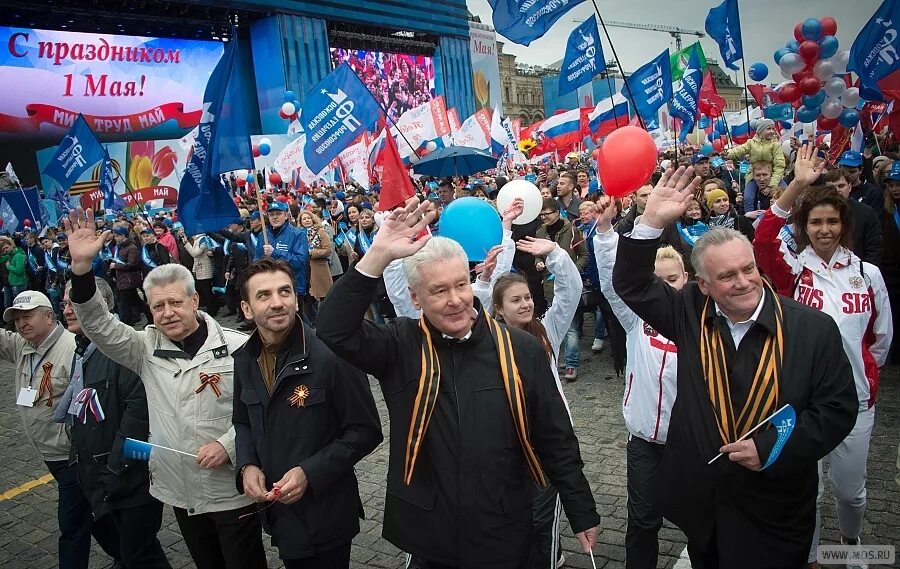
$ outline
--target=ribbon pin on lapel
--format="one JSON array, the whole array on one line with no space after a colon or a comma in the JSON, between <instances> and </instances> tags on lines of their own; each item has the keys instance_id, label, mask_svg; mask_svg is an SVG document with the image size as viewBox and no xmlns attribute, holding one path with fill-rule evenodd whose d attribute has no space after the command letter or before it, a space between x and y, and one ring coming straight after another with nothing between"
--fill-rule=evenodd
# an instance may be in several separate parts
<instances>
[{"instance_id":1,"label":"ribbon pin on lapel","mask_svg":"<svg viewBox=\"0 0 900 569\"><path fill-rule=\"evenodd\" d=\"M220 373L208 374L202 372L199 374L201 385L195 391L196 395L200 393L209 385L212 389L217 398L221 395L221 391L217 384L220 379Z\"/></svg>"},{"instance_id":2,"label":"ribbon pin on lapel","mask_svg":"<svg viewBox=\"0 0 900 569\"><path fill-rule=\"evenodd\" d=\"M298 407L304 407L306 399L310 396L308 387L304 385L300 385L295 387L292 394L288 400L290 405Z\"/></svg>"}]
</instances>

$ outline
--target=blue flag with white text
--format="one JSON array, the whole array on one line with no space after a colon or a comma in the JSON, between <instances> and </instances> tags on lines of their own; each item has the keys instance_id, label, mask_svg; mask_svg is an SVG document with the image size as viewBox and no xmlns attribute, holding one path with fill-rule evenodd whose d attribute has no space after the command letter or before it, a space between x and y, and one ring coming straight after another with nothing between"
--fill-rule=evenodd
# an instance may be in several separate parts
<instances>
[{"instance_id":1,"label":"blue flag with white text","mask_svg":"<svg viewBox=\"0 0 900 569\"><path fill-rule=\"evenodd\" d=\"M769 423L775 427L777 431L777 439L765 463L762 467L762 470L766 469L776 461L791 435L796 423L796 413L794 409L791 405L787 404L769 419Z\"/></svg>"},{"instance_id":2,"label":"blue flag with white text","mask_svg":"<svg viewBox=\"0 0 900 569\"><path fill-rule=\"evenodd\" d=\"M900 32L900 0L885 0L861 30L851 47L847 69L856 73L860 79L860 90L868 100L876 100L888 92L892 92L890 98L897 98L900 92Z\"/></svg>"},{"instance_id":3,"label":"blue flag with white text","mask_svg":"<svg viewBox=\"0 0 900 569\"><path fill-rule=\"evenodd\" d=\"M694 44L694 49L690 50L690 55L687 65L684 69L681 81L675 90L670 110L670 114L681 119L682 125L679 140L683 142L689 133L693 130L698 112L698 105L699 93L703 79L703 71L698 51L700 42Z\"/></svg>"},{"instance_id":4,"label":"blue flag with white text","mask_svg":"<svg viewBox=\"0 0 900 569\"><path fill-rule=\"evenodd\" d=\"M124 201L115 191L115 181L114 172L111 161L106 150L104 150L103 166L101 170L99 189L101 190L103 197L105 209L113 211L122 211L124 208Z\"/></svg>"},{"instance_id":5,"label":"blue flag with white text","mask_svg":"<svg viewBox=\"0 0 900 569\"><path fill-rule=\"evenodd\" d=\"M348 147L365 131L369 130L378 120L383 112L381 107L347 63L343 63L311 89L303 103L303 111L300 121L307 136L304 148L304 157L308 168L313 172L320 172L326 168L332 160Z\"/></svg>"},{"instance_id":6,"label":"blue flag with white text","mask_svg":"<svg viewBox=\"0 0 900 569\"><path fill-rule=\"evenodd\" d=\"M204 94L203 109L191 157L181 181L178 196L178 214L186 235L190 236L211 231L218 231L241 216L221 179L220 173L242 169L255 170L246 113L240 88L238 64L238 41L230 41L210 77Z\"/></svg>"},{"instance_id":7,"label":"blue flag with white text","mask_svg":"<svg viewBox=\"0 0 900 569\"><path fill-rule=\"evenodd\" d=\"M85 172L106 157L106 152L83 116L79 114L72 126L60 143L55 154L41 173L53 179L58 185L45 190L45 195L50 198L61 200L66 199L70 188L81 176Z\"/></svg>"},{"instance_id":8,"label":"blue flag with white text","mask_svg":"<svg viewBox=\"0 0 900 569\"><path fill-rule=\"evenodd\" d=\"M656 121L657 115L656 111L662 106L670 101L673 95L669 50L665 49L658 57L644 65L637 70L626 79L627 88L623 87L622 94L628 97L629 91L633 96L633 106L649 129L649 124Z\"/></svg>"},{"instance_id":9,"label":"blue flag with white text","mask_svg":"<svg viewBox=\"0 0 900 569\"><path fill-rule=\"evenodd\" d=\"M573 30L569 37L559 77L559 95L564 95L592 81L593 77L606 69L605 61L596 20L593 15Z\"/></svg>"},{"instance_id":10,"label":"blue flag with white text","mask_svg":"<svg viewBox=\"0 0 900 569\"><path fill-rule=\"evenodd\" d=\"M533 41L541 37L563 16L573 8L586 0L489 0L493 13L493 24L496 31L514 43L527 46Z\"/></svg>"},{"instance_id":11,"label":"blue flag with white text","mask_svg":"<svg viewBox=\"0 0 900 569\"><path fill-rule=\"evenodd\" d=\"M738 70L734 62L743 59L742 42L738 4L737 0L725 0L719 5L710 10L705 21L705 31L719 46L722 57L727 67L732 70Z\"/></svg>"}]
</instances>

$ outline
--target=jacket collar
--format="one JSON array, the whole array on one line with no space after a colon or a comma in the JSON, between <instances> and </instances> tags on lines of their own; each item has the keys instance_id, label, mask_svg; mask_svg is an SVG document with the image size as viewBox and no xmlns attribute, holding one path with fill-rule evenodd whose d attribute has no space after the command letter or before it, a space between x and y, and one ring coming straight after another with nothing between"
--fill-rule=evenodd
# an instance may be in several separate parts
<instances>
[{"instance_id":1,"label":"jacket collar","mask_svg":"<svg viewBox=\"0 0 900 569\"><path fill-rule=\"evenodd\" d=\"M216 321L203 311L198 311L198 317L203 318L207 328L207 337L203 345L193 359L171 340L159 331L154 325L148 326L156 332L156 343L153 356L168 359L181 359L189 361L198 360L203 356L206 360L211 359L206 355L211 352L213 358L223 358L230 355L227 343L222 328Z\"/></svg>"},{"instance_id":2,"label":"jacket collar","mask_svg":"<svg viewBox=\"0 0 900 569\"><path fill-rule=\"evenodd\" d=\"M758 314L755 315L754 323L758 324L766 328L769 334L775 334L777 330L776 324L775 311L773 292L767 286L763 285L763 291L762 306L758 308ZM718 311L718 305L713 302L705 317L706 320L719 316ZM724 323L725 316L721 315ZM754 317L750 317L752 321Z\"/></svg>"},{"instance_id":3,"label":"jacket collar","mask_svg":"<svg viewBox=\"0 0 900 569\"><path fill-rule=\"evenodd\" d=\"M447 337L439 330L426 318L422 316L426 325L429 329L435 346L446 346L456 344L466 343L472 341L476 342L480 340L485 333L489 333L486 326L482 306L477 297L473 299L473 306L476 313L474 321L469 335L463 339L459 339Z\"/></svg>"},{"instance_id":4,"label":"jacket collar","mask_svg":"<svg viewBox=\"0 0 900 569\"><path fill-rule=\"evenodd\" d=\"M293 361L305 359L308 355L309 351L309 335L303 322L300 313L297 313L292 327L282 344L282 348L278 355L286 355L289 360ZM245 344L240 350L255 358L259 358L263 344L258 328L250 336Z\"/></svg>"}]
</instances>

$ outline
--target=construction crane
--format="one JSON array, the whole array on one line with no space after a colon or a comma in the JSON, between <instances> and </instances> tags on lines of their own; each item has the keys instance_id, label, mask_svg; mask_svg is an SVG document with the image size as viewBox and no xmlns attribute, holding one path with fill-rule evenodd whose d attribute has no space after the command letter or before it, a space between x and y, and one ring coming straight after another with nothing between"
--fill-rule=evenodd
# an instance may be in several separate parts
<instances>
[{"instance_id":1,"label":"construction crane","mask_svg":"<svg viewBox=\"0 0 900 569\"><path fill-rule=\"evenodd\" d=\"M662 25L648 24L640 24L610 20L604 20L604 23L608 26L661 32L668 33L675 39L677 51L682 48L682 35L693 35L699 38L706 37L705 33L700 31Z\"/></svg>"}]
</instances>

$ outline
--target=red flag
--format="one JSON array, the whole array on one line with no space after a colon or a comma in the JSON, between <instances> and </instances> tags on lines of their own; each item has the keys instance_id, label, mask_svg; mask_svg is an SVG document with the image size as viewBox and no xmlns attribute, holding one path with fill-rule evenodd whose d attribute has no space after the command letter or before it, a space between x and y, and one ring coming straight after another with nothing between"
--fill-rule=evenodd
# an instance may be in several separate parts
<instances>
[{"instance_id":1,"label":"red flag","mask_svg":"<svg viewBox=\"0 0 900 569\"><path fill-rule=\"evenodd\" d=\"M404 206L407 199L414 196L415 192L411 180L399 154L396 144L392 135L387 131L385 138L385 143L377 161L383 166L380 197L378 211L389 211Z\"/></svg>"},{"instance_id":2,"label":"red flag","mask_svg":"<svg viewBox=\"0 0 900 569\"><path fill-rule=\"evenodd\" d=\"M718 93L715 81L710 71L707 69L703 76L703 80L699 94L699 109L701 113L713 118L715 118L721 115L726 106L726 101Z\"/></svg>"},{"instance_id":3,"label":"red flag","mask_svg":"<svg viewBox=\"0 0 900 569\"><path fill-rule=\"evenodd\" d=\"M780 97L776 91L770 87L760 84L753 85L749 85L748 89L760 107L764 108L770 105L778 104L782 102Z\"/></svg>"}]
</instances>

